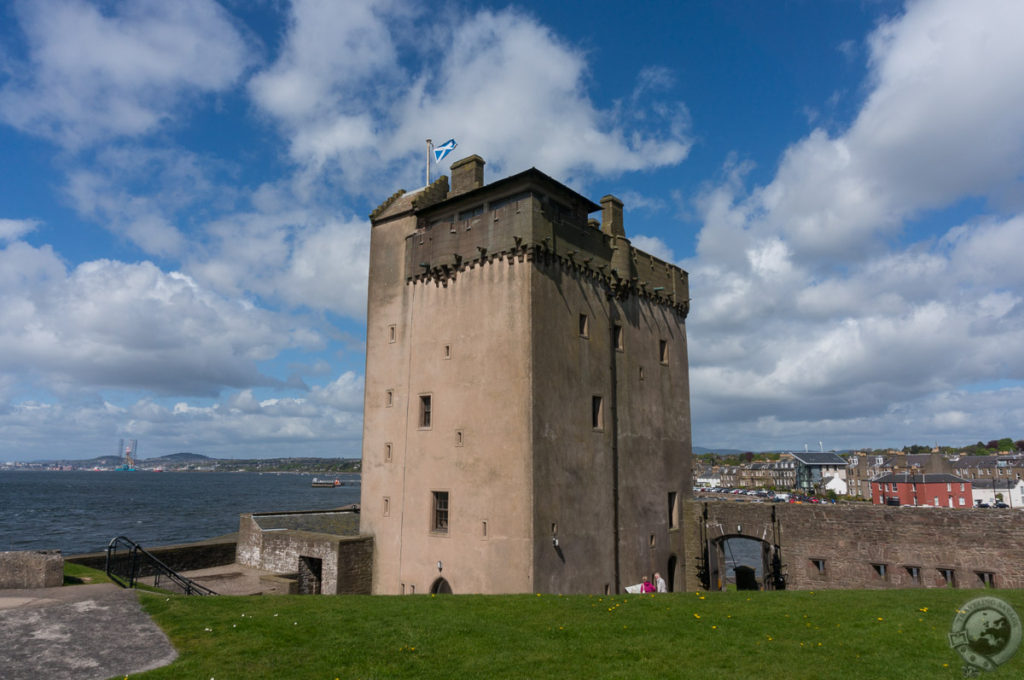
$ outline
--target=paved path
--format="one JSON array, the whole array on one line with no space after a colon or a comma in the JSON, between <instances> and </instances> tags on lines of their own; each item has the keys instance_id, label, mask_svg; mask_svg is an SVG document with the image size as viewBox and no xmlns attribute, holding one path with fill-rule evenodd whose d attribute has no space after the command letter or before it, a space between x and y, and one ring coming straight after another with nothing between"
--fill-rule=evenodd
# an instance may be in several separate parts
<instances>
[{"instance_id":1,"label":"paved path","mask_svg":"<svg viewBox=\"0 0 1024 680\"><path fill-rule=\"evenodd\" d=\"M166 636L142 609L136 592L111 584L97 584L26 590L0 590L0 676L6 680L94 680L124 676L167 665L178 656Z\"/></svg>"}]
</instances>

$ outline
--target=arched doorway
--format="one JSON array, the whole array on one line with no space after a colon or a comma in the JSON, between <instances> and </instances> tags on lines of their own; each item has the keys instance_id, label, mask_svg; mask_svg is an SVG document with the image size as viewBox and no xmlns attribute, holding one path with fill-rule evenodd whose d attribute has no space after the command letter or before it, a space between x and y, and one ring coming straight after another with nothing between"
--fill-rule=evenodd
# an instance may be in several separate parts
<instances>
[{"instance_id":1,"label":"arched doorway","mask_svg":"<svg viewBox=\"0 0 1024 680\"><path fill-rule=\"evenodd\" d=\"M785 579L781 562L779 547L763 540L742 535L726 535L708 542L705 554L706 571L702 575L705 579L705 587L711 590L725 590L730 581L739 589L785 589Z\"/></svg>"},{"instance_id":2,"label":"arched doorway","mask_svg":"<svg viewBox=\"0 0 1024 680\"><path fill-rule=\"evenodd\" d=\"M672 554L669 558L666 572L667 576L667 588L669 592L674 592L674 585L678 560L676 555Z\"/></svg>"},{"instance_id":3,"label":"arched doorway","mask_svg":"<svg viewBox=\"0 0 1024 680\"><path fill-rule=\"evenodd\" d=\"M442 577L440 577L434 581L430 589L431 594L452 594L452 590L450 585L447 580Z\"/></svg>"}]
</instances>

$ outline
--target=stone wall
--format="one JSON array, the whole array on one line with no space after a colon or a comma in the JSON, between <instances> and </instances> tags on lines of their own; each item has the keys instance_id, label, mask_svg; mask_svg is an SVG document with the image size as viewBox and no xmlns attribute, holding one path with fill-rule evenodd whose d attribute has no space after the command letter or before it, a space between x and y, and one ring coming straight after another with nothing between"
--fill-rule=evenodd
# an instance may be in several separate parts
<instances>
[{"instance_id":1,"label":"stone wall","mask_svg":"<svg viewBox=\"0 0 1024 680\"><path fill-rule=\"evenodd\" d=\"M293 574L299 572L302 558L320 559L320 593L325 594L370 594L372 585L373 551L373 537L357 536L360 513L352 511L311 511L289 513L241 514L236 555L236 562L242 565L282 574ZM318 527L333 530L340 533L308 530Z\"/></svg>"},{"instance_id":2,"label":"stone wall","mask_svg":"<svg viewBox=\"0 0 1024 680\"><path fill-rule=\"evenodd\" d=\"M231 538L168 546L153 547L141 546L148 552L175 571L182 572L232 564L235 562L236 542L233 536ZM99 552L68 556L65 561L104 571L106 564L107 552ZM144 561L142 575L153 575Z\"/></svg>"},{"instance_id":3,"label":"stone wall","mask_svg":"<svg viewBox=\"0 0 1024 680\"><path fill-rule=\"evenodd\" d=\"M0 589L19 589L57 587L63 585L63 558L59 550L49 550L47 551L10 551L0 552Z\"/></svg>"},{"instance_id":4,"label":"stone wall","mask_svg":"<svg viewBox=\"0 0 1024 680\"><path fill-rule=\"evenodd\" d=\"M712 543L727 537L741 537L773 542L777 535L788 589L931 587L981 588L987 584L997 588L1024 588L1024 514L1021 510L928 508L843 505L758 504L729 501L687 503L689 534L687 567L694 573L702 554L702 540Z\"/></svg>"}]
</instances>

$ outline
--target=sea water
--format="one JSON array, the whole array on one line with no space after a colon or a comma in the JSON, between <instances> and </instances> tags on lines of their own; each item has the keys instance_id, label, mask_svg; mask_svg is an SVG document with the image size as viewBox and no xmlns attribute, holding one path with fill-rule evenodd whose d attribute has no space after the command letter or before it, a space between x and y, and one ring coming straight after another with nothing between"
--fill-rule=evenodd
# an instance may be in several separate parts
<instances>
[{"instance_id":1,"label":"sea water","mask_svg":"<svg viewBox=\"0 0 1024 680\"><path fill-rule=\"evenodd\" d=\"M105 550L111 539L122 535L146 548L208 539L237 531L241 513L329 509L360 502L359 476L355 475L331 475L346 484L335 488L312 488L312 474L229 472L38 472L0 471L0 551L60 549L66 555Z\"/></svg>"}]
</instances>

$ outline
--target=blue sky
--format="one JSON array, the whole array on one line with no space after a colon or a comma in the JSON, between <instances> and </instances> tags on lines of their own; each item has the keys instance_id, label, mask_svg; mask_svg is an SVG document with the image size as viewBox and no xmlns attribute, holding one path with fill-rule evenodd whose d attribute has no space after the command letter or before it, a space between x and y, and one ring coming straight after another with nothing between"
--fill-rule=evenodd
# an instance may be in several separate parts
<instances>
[{"instance_id":1,"label":"blue sky","mask_svg":"<svg viewBox=\"0 0 1024 680\"><path fill-rule=\"evenodd\" d=\"M534 166L595 199L610 192L625 200L627 234L634 243L689 270L691 276L690 355L694 444L742 449L883 447L1024 437L1024 267L1024 40L1024 4L983 0L634 3L626 13L613 2L505 3L324 2L101 2L35 0L0 7L0 461L114 453L119 437L139 439L143 458L186 450L218 457L357 456L360 450L368 212L394 191L422 185L426 138L458 140L459 148L434 171L473 152L486 158L488 181Z\"/></svg>"}]
</instances>

